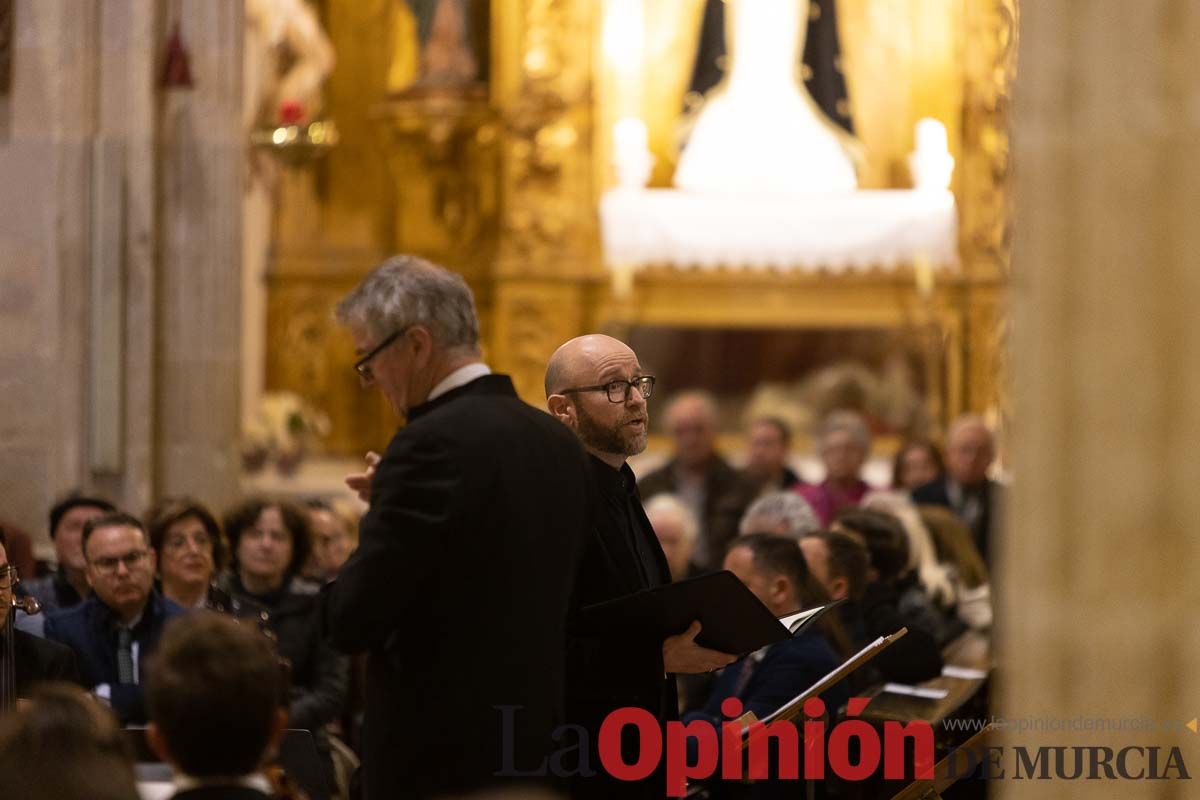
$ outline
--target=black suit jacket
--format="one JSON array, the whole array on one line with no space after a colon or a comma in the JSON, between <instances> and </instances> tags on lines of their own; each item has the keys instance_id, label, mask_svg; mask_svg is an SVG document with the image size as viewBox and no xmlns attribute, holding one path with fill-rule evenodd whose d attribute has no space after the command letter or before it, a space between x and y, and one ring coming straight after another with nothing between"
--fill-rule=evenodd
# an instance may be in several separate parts
<instances>
[{"instance_id":1,"label":"black suit jacket","mask_svg":"<svg viewBox=\"0 0 1200 800\"><path fill-rule=\"evenodd\" d=\"M721 568L728 542L737 537L741 516L759 492L757 487L718 455L713 455L706 472L704 511L703 517L699 522L706 545L707 555L704 559L693 558L693 567L700 574ZM647 475L637 482L642 497L648 499L659 493L673 493L677 492L676 461L672 461Z\"/></svg>"},{"instance_id":2,"label":"black suit jacket","mask_svg":"<svg viewBox=\"0 0 1200 800\"><path fill-rule=\"evenodd\" d=\"M647 545L656 569L650 576L654 586L672 582L667 560L644 512L632 472L626 464L619 473L591 455L595 486L588 525L588 535L572 605L573 617L568 627L567 719L587 731L590 741L590 768L600 773L595 777L574 782L573 796L580 798L664 797L665 785L661 775L640 785L608 780L598 761L597 745L599 728L607 715L620 707L641 707L663 721L677 718L678 704L675 678L664 674L661 639L639 639L626 634L600 634L580 628L573 618L578 609L649 588L642 583L637 555L622 523L612 518L626 509L618 501L628 499L635 531ZM627 486L628 498L622 498L619 484L623 480ZM627 751L628 764L636 760L636 753Z\"/></svg>"},{"instance_id":3,"label":"black suit jacket","mask_svg":"<svg viewBox=\"0 0 1200 800\"><path fill-rule=\"evenodd\" d=\"M8 634L12 635L17 697L27 697L30 691L37 683L45 681L65 681L80 684L80 676L74 654L70 648L57 642L46 640L17 629L10 631L0 631L0 647ZM0 650L0 664L4 657Z\"/></svg>"},{"instance_id":4,"label":"black suit jacket","mask_svg":"<svg viewBox=\"0 0 1200 800\"><path fill-rule=\"evenodd\" d=\"M986 490L982 494L982 512L975 524L971 526L973 540L986 564L990 567L992 563L990 551L993 533L999 527L1004 495L1004 485L991 480L986 480ZM912 495L913 503L945 506L958 513L952 503L948 485L950 478L943 476L932 482L914 489Z\"/></svg>"},{"instance_id":5,"label":"black suit jacket","mask_svg":"<svg viewBox=\"0 0 1200 800\"><path fill-rule=\"evenodd\" d=\"M520 401L508 376L487 375L410 411L408 425L393 438L372 481L370 509L361 523L360 545L323 596L323 620L336 646L348 652L370 650L363 743L363 783L365 800L431 796L515 779L496 775L508 761L513 771L534 771L552 748L550 734L562 721L565 622L584 530L588 491L586 455L570 431L547 414ZM505 706L513 726L505 732Z\"/></svg>"},{"instance_id":6,"label":"black suit jacket","mask_svg":"<svg viewBox=\"0 0 1200 800\"><path fill-rule=\"evenodd\" d=\"M271 796L249 787L227 786L203 786L178 792L173 795L170 800L270 800Z\"/></svg>"}]
</instances>

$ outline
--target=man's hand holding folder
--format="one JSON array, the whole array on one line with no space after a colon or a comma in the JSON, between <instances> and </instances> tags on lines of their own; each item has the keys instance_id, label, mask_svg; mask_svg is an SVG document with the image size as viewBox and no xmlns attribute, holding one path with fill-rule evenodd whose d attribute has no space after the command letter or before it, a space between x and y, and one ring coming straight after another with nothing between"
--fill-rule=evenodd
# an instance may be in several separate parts
<instances>
[{"instance_id":1,"label":"man's hand holding folder","mask_svg":"<svg viewBox=\"0 0 1200 800\"><path fill-rule=\"evenodd\" d=\"M695 643L695 639L702 629L700 621L695 619L685 632L664 639L662 648L664 669L666 673L690 674L710 672L737 661L738 656L707 648Z\"/></svg>"}]
</instances>

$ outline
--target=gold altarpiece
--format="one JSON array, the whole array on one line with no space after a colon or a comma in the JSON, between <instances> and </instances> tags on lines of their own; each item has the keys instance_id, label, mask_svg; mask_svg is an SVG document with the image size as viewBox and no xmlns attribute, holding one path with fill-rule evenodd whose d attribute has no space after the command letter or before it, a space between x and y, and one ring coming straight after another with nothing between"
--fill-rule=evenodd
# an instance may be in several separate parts
<instances>
[{"instance_id":1,"label":"gold altarpiece","mask_svg":"<svg viewBox=\"0 0 1200 800\"><path fill-rule=\"evenodd\" d=\"M609 184L610 125L621 113L601 45L605 4L596 0L491 0L489 85L456 94L388 93L388 74L395 45L389 35L397 0L326 0L318 4L339 58L328 86L328 108L342 132L342 143L318 164L287 168L269 274L267 388L296 390L329 413L333 423L329 450L351 456L386 442L396 423L374 394L365 397L350 370L351 342L332 324L332 306L372 265L393 252L416 252L462 272L476 293L489 364L511 374L525 399L540 404L543 365L559 342L588 330L626 331L636 325L826 328L876 327L919 332L928 341L929 365L941 389L928 400L936 421L966 409L1006 414L1004 292L1009 273L1008 105L1016 48L1018 0L839 0L845 70L858 131L868 156L859 180L866 189L904 186L902 168L916 119L934 115L946 124L957 165L953 186L960 220L960 269L923 282L916 265L847 275L644 269L619 291L600 256L597 198ZM684 90L700 8L699 0L647 0L645 59L655 70L635 109L646 120L657 161L654 184L668 185L674 162L671 133Z\"/></svg>"}]
</instances>

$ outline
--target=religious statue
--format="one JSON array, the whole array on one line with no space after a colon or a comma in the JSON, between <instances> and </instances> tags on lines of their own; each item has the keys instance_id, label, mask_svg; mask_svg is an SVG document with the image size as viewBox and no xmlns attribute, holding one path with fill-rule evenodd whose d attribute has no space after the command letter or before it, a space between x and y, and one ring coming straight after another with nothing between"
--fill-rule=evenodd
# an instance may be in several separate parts
<instances>
[{"instance_id":1,"label":"religious statue","mask_svg":"<svg viewBox=\"0 0 1200 800\"><path fill-rule=\"evenodd\" d=\"M334 64L334 50L313 8L304 0L245 0L244 89L243 121L247 135L256 130L305 125L317 118L323 106L322 87ZM248 173L243 201L243 362L242 413L244 425L253 418L265 379L266 292L267 260L276 205L276 189L279 179L279 167L272 155L257 148L248 148Z\"/></svg>"},{"instance_id":2,"label":"religious statue","mask_svg":"<svg viewBox=\"0 0 1200 800\"><path fill-rule=\"evenodd\" d=\"M723 32L731 45L724 80L704 99L678 163L674 184L683 190L783 193L852 191L857 188L857 178L844 131L825 115L796 78L813 8L821 9L820 0L717 0L729 16ZM711 28L713 16L706 13L705 27Z\"/></svg>"}]
</instances>

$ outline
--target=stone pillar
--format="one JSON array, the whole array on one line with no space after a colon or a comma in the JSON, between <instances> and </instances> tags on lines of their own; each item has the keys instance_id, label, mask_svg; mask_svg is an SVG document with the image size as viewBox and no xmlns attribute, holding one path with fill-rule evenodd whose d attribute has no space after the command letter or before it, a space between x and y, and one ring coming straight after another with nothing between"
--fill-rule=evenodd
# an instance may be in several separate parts
<instances>
[{"instance_id":1,"label":"stone pillar","mask_svg":"<svg viewBox=\"0 0 1200 800\"><path fill-rule=\"evenodd\" d=\"M1160 746L1159 769L1166 765L1170 747L1178 747L1194 780L1200 767L1196 735L1178 726L1200 714L1200 639L1195 634L1195 613L1200 604L1200 535L1200 457L1200 228L1195 221L1200 197L1200 16L1193 0L1036 0L1023 4L1013 139L1017 183L1013 295L1015 384L1014 451L1015 485L1007 530L1000 540L998 586L1002 678L996 712L1002 717L1082 721L1083 730L1006 731L1005 745ZM1194 781L1029 781L999 783L999 798L1181 798L1195 795ZM1146 721L1151 730L1088 730L1089 719ZM1133 755L1131 770L1146 768L1147 757Z\"/></svg>"},{"instance_id":2,"label":"stone pillar","mask_svg":"<svg viewBox=\"0 0 1200 800\"><path fill-rule=\"evenodd\" d=\"M0 517L44 536L45 512L54 498L74 487L101 493L137 513L162 492L189 491L218 506L231 498L236 488L241 143L240 130L241 3L237 0L179 4L196 87L167 97L159 87L167 23L167 4L150 0L18 0L13 7L12 84L0 110L0 424Z\"/></svg>"},{"instance_id":3,"label":"stone pillar","mask_svg":"<svg viewBox=\"0 0 1200 800\"><path fill-rule=\"evenodd\" d=\"M191 54L193 88L166 90L162 121L161 174L162 239L157 411L159 438L158 494L190 493L218 507L235 498L240 465L238 458L241 307L241 226L243 177L246 168L242 86L244 15L242 0L208 0L202 3L180 3L181 27Z\"/></svg>"}]
</instances>

